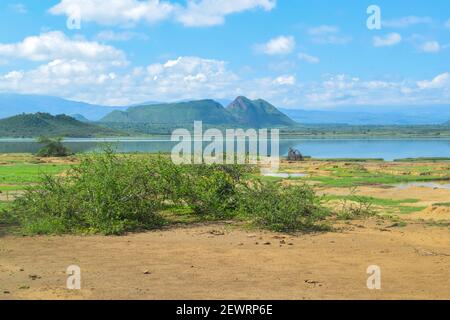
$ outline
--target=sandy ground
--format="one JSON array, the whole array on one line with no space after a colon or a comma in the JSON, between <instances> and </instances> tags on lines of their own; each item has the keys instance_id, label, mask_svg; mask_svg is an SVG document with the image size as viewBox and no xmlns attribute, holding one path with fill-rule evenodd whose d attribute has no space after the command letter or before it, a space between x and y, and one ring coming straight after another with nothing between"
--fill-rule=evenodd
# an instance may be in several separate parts
<instances>
[{"instance_id":1,"label":"sandy ground","mask_svg":"<svg viewBox=\"0 0 450 320\"><path fill-rule=\"evenodd\" d=\"M391 227L392 221L371 219L342 224L336 232L291 236L244 229L239 226L223 224L200 225L118 237L89 236L85 237L70 236L58 237L24 237L4 236L0 238L0 299L450 299L450 247L448 227L432 226L422 223L409 223L405 228ZM66 278L65 270L70 265L81 266L82 289L78 291L65 290ZM367 277L366 271L369 265L378 265L381 269L382 290L369 290L366 285Z\"/></svg>"}]
</instances>

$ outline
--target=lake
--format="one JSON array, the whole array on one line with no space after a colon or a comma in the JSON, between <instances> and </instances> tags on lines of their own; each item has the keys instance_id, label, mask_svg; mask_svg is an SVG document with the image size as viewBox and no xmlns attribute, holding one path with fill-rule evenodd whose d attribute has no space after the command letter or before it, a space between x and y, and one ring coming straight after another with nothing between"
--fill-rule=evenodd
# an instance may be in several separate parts
<instances>
[{"instance_id":1,"label":"lake","mask_svg":"<svg viewBox=\"0 0 450 320\"><path fill-rule=\"evenodd\" d=\"M304 155L316 158L382 158L388 161L404 158L429 157L450 157L450 139L282 139L280 142L280 151L282 155L286 155L290 147L300 150ZM166 138L124 139L67 139L63 143L74 152L89 152L101 149L107 145L110 145L119 152L170 152L176 143L170 141L170 137ZM0 139L0 153L34 153L39 149L39 145L32 139Z\"/></svg>"}]
</instances>

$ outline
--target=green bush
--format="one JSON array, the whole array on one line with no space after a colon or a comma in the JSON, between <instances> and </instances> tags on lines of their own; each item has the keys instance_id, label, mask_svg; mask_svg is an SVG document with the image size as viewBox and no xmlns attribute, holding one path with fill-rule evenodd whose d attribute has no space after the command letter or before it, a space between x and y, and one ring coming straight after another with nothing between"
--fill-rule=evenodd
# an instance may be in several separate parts
<instances>
[{"instance_id":1,"label":"green bush","mask_svg":"<svg viewBox=\"0 0 450 320\"><path fill-rule=\"evenodd\" d=\"M45 145L38 151L37 156L42 157L65 157L71 155L71 153L69 149L65 147L62 143L62 139L60 138L54 138L54 139L43 137L39 137L41 138L38 138L37 142Z\"/></svg>"},{"instance_id":2,"label":"green bush","mask_svg":"<svg viewBox=\"0 0 450 320\"><path fill-rule=\"evenodd\" d=\"M104 153L84 157L79 165L72 168L65 177L44 176L37 188L30 189L22 196L15 200L12 211L17 220L25 230L31 233L73 233L82 232L112 234L118 234L138 229L148 229L160 226L163 221L157 212L163 207L164 196L162 197L161 185L157 176L151 174L151 163L143 159L128 157L119 157L108 151Z\"/></svg>"},{"instance_id":3,"label":"green bush","mask_svg":"<svg viewBox=\"0 0 450 320\"><path fill-rule=\"evenodd\" d=\"M239 199L238 189L241 184L242 177L245 171L243 166L223 165L194 165L190 166L185 166L182 170L181 183L175 195L175 199L180 200L193 210L194 214L219 218L225 218L233 216L238 207Z\"/></svg>"},{"instance_id":4,"label":"green bush","mask_svg":"<svg viewBox=\"0 0 450 320\"><path fill-rule=\"evenodd\" d=\"M320 199L315 193L313 189L307 185L284 186L272 183L258 181L251 184L246 190L242 198L240 212L246 216L251 218L257 225L270 230L281 232L288 232L318 230L329 228L319 222L329 215L329 211L322 206Z\"/></svg>"}]
</instances>

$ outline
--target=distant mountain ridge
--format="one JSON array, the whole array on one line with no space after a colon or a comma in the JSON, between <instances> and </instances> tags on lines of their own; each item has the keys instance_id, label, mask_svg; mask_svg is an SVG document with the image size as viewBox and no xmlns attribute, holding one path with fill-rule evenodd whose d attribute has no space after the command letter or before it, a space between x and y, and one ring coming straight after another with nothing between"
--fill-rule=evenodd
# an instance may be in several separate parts
<instances>
[{"instance_id":1,"label":"distant mountain ridge","mask_svg":"<svg viewBox=\"0 0 450 320\"><path fill-rule=\"evenodd\" d=\"M337 124L360 125L437 125L441 124L450 118L450 106L411 107L407 106L403 106L391 107L387 106L379 107L361 106L359 107L350 107L348 108L340 107L328 110L312 110L290 109L279 109L287 115L299 123L304 124Z\"/></svg>"},{"instance_id":2,"label":"distant mountain ridge","mask_svg":"<svg viewBox=\"0 0 450 320\"><path fill-rule=\"evenodd\" d=\"M24 113L48 113L53 115L64 114L79 114L91 121L95 121L100 119L109 113L113 110L125 110L127 107L110 107L91 104L68 100L61 98L51 96L37 95L11 94L0 94L0 119L5 118Z\"/></svg>"},{"instance_id":3,"label":"distant mountain ridge","mask_svg":"<svg viewBox=\"0 0 450 320\"><path fill-rule=\"evenodd\" d=\"M195 121L201 121L208 125L224 125L250 127L254 128L295 125L295 122L272 105L264 100L251 100L242 96L235 99L230 105L225 108L219 103L214 100L203 100L183 102L129 107L126 111L114 111L101 119L101 122L108 123L142 123L158 125L177 125L191 124Z\"/></svg>"},{"instance_id":4,"label":"distant mountain ridge","mask_svg":"<svg viewBox=\"0 0 450 320\"><path fill-rule=\"evenodd\" d=\"M329 109L313 110L291 109L278 109L283 113L296 122L303 124L337 124L360 125L422 125L433 124L440 125L447 122L450 118L450 106L440 105L430 106L365 106L337 107ZM62 114L73 115L78 119L84 121L97 121L108 115L113 111L125 111L130 107L139 107L145 105L168 105L172 103L152 102L136 104L130 106L112 107L73 101L57 97L40 95L0 93L0 119L24 113L49 113L53 115ZM229 105L235 102L227 99L203 100L205 101L215 101L226 107L228 115L230 112ZM182 102L189 102L189 100L183 100Z\"/></svg>"},{"instance_id":5,"label":"distant mountain ridge","mask_svg":"<svg viewBox=\"0 0 450 320\"><path fill-rule=\"evenodd\" d=\"M71 137L86 138L102 136L122 135L124 134L115 130L87 123L84 123L66 115L58 115L54 116L47 113L38 113L34 114L22 114L0 120L0 137L4 137L23 138L44 136L61 137Z\"/></svg>"}]
</instances>

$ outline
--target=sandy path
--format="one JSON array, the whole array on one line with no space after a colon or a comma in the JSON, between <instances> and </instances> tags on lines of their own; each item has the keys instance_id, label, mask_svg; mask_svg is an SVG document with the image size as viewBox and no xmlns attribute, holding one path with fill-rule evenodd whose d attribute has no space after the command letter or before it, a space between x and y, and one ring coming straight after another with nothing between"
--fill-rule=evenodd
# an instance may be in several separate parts
<instances>
[{"instance_id":1,"label":"sandy path","mask_svg":"<svg viewBox=\"0 0 450 320\"><path fill-rule=\"evenodd\" d=\"M238 227L222 225L207 225L174 229L119 237L77 237L73 236L55 237L16 237L8 236L0 238L0 299L24 298L29 299L55 298L112 299L336 299L394 299L450 299L450 255L449 228L431 227L421 224L410 224L404 228L387 228L389 223L371 220L346 225L341 232L281 237L275 234L257 231L244 231ZM82 291L70 291L65 288L67 265L80 265L82 273ZM371 291L366 288L367 266L380 265L382 272L382 291ZM33 275L38 276L35 280L30 279Z\"/></svg>"}]
</instances>

